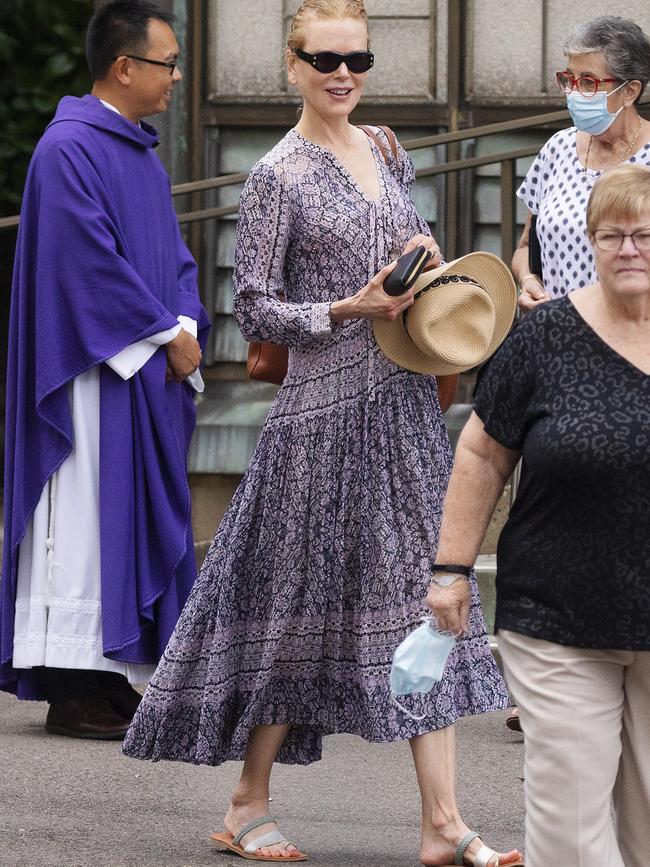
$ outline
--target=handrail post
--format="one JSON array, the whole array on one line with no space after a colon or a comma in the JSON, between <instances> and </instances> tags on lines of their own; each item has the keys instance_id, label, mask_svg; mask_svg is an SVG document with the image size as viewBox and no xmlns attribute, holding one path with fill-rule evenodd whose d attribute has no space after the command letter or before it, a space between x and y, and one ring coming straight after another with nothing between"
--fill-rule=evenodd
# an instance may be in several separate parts
<instances>
[{"instance_id":1,"label":"handrail post","mask_svg":"<svg viewBox=\"0 0 650 867\"><path fill-rule=\"evenodd\" d=\"M514 190L516 175L516 161L511 159L501 161L501 178L500 183L501 191L501 257L506 263L510 263L515 249L516 217L516 199Z\"/></svg>"},{"instance_id":2,"label":"handrail post","mask_svg":"<svg viewBox=\"0 0 650 867\"><path fill-rule=\"evenodd\" d=\"M193 0L190 4L191 25L189 46L192 56L190 88L189 135L191 170L192 181L200 179L203 174L203 155L204 151L202 119L201 115L204 75L204 28L203 23L206 12L202 0ZM204 232L198 223L191 226L189 233L189 246L197 262L202 262L202 245ZM201 208L201 194L197 191L190 194L190 210L195 211Z\"/></svg>"},{"instance_id":3,"label":"handrail post","mask_svg":"<svg viewBox=\"0 0 650 867\"><path fill-rule=\"evenodd\" d=\"M460 113L465 90L464 71L465 9L465 0L457 0L448 4L448 51L447 78L449 117L448 132L456 132L459 128ZM459 217L460 177L458 172L451 172L446 176L445 193L445 203L446 207L444 249L445 257L449 260L457 258L459 245ZM447 145L446 162L460 159L460 142L454 141Z\"/></svg>"}]
</instances>

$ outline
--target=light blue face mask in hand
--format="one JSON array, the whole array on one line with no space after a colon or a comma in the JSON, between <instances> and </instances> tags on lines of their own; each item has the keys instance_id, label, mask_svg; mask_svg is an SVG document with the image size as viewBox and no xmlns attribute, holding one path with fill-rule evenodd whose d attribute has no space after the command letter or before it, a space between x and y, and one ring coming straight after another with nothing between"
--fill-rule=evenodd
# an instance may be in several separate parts
<instances>
[{"instance_id":1,"label":"light blue face mask in hand","mask_svg":"<svg viewBox=\"0 0 650 867\"><path fill-rule=\"evenodd\" d=\"M433 619L429 616L399 644L394 653L390 678L391 691L394 703L407 715L416 720L423 720L427 714L419 716L412 713L397 700L394 696L411 694L415 692L428 693L435 684L441 680L446 662L455 642L455 636L437 631L433 625Z\"/></svg>"}]
</instances>

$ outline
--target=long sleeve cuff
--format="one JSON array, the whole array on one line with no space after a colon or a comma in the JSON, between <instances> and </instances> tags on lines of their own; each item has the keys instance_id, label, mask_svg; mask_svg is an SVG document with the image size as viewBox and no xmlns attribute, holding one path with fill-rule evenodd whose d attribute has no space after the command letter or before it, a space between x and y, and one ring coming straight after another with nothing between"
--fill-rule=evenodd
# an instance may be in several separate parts
<instances>
[{"instance_id":1,"label":"long sleeve cuff","mask_svg":"<svg viewBox=\"0 0 650 867\"><path fill-rule=\"evenodd\" d=\"M126 347L114 356L106 360L107 364L125 381L131 378L138 372L157 350L161 346L166 344L175 338L182 329L197 337L197 322L189 317L182 315L178 317L179 325L157 333L145 339L132 344ZM206 388L199 369L186 376L186 381L194 388L197 393L203 393Z\"/></svg>"},{"instance_id":2,"label":"long sleeve cuff","mask_svg":"<svg viewBox=\"0 0 650 867\"><path fill-rule=\"evenodd\" d=\"M113 369L124 381L132 378L146 363L161 345L168 343L177 336L181 329L182 325L177 326L157 333L147 338L131 344L112 357L106 360L106 364Z\"/></svg>"},{"instance_id":3,"label":"long sleeve cuff","mask_svg":"<svg viewBox=\"0 0 650 867\"><path fill-rule=\"evenodd\" d=\"M323 335L331 333L332 329L332 322L330 314L330 302L312 303L311 310L311 333L314 335Z\"/></svg>"},{"instance_id":4,"label":"long sleeve cuff","mask_svg":"<svg viewBox=\"0 0 650 867\"><path fill-rule=\"evenodd\" d=\"M198 369L186 377L186 381L192 386L197 393L203 393L206 388L199 369ZM197 321L185 315L179 315L178 320L182 328L191 334L195 338L197 338L198 330Z\"/></svg>"}]
</instances>

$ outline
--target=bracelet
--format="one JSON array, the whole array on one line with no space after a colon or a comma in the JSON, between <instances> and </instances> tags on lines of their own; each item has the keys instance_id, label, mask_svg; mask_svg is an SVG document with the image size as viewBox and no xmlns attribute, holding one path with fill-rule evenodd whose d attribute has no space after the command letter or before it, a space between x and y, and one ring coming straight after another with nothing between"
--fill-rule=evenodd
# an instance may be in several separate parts
<instances>
[{"instance_id":1,"label":"bracelet","mask_svg":"<svg viewBox=\"0 0 650 867\"><path fill-rule=\"evenodd\" d=\"M468 578L470 577L471 569L472 567L464 565L452 564L445 564L433 563L433 572L442 572L462 575Z\"/></svg>"},{"instance_id":2,"label":"bracelet","mask_svg":"<svg viewBox=\"0 0 650 867\"><path fill-rule=\"evenodd\" d=\"M541 285L543 285L543 281L542 277L531 272L519 279L519 284L522 285L525 280L532 277L533 278L537 280Z\"/></svg>"}]
</instances>

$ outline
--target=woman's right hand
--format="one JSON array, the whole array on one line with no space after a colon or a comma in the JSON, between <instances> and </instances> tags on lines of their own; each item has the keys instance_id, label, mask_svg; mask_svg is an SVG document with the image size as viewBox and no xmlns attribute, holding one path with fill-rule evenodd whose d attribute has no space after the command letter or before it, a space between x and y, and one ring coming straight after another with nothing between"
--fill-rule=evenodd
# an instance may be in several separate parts
<instances>
[{"instance_id":1,"label":"woman's right hand","mask_svg":"<svg viewBox=\"0 0 650 867\"><path fill-rule=\"evenodd\" d=\"M521 290L518 300L518 305L522 312L528 312L541 304L551 300L551 296L545 291L544 286L541 280L534 276L528 276L522 281Z\"/></svg>"},{"instance_id":2,"label":"woman's right hand","mask_svg":"<svg viewBox=\"0 0 650 867\"><path fill-rule=\"evenodd\" d=\"M384 281L396 266L396 260L380 270L365 286L352 296L333 302L330 308L330 313L332 320L337 321L360 318L394 320L406 309L413 304L415 290L412 288L402 295L394 297L387 294L383 288Z\"/></svg>"}]
</instances>

